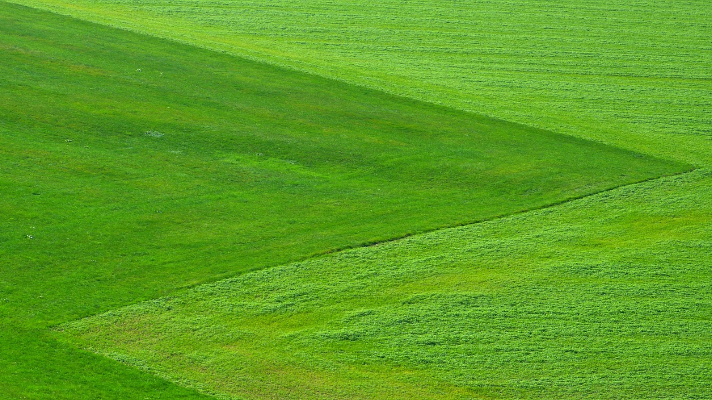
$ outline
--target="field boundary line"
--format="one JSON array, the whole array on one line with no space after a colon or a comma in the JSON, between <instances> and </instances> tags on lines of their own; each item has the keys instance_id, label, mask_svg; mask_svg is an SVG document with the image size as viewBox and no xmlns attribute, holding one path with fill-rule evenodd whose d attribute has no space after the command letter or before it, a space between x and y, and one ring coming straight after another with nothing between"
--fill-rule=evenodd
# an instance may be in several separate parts
<instances>
[{"instance_id":1,"label":"field boundary line","mask_svg":"<svg viewBox=\"0 0 712 400\"><path fill-rule=\"evenodd\" d=\"M243 275L254 272L267 270L295 263L303 262L354 249L373 247L401 240L412 237L455 228L479 225L479 224L501 220L511 217L528 213L552 208L583 199L614 191L623 188L672 177L681 176L688 174L701 169L697 167L693 167L684 171L669 174L665 174L628 183L618 185L602 190L593 193L569 197L555 202L546 204L539 206L476 220L414 232L383 240L368 241L361 244L322 251L284 263L260 268L249 269L238 274L231 274L218 277L202 282L179 287L176 288L176 292L190 289L199 286L237 277Z\"/></svg>"}]
</instances>

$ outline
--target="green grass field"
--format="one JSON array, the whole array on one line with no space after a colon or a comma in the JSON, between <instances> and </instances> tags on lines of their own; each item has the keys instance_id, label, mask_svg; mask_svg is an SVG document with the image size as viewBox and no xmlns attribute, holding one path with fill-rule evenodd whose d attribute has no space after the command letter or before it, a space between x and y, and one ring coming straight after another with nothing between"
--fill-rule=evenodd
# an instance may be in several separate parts
<instances>
[{"instance_id":1,"label":"green grass field","mask_svg":"<svg viewBox=\"0 0 712 400\"><path fill-rule=\"evenodd\" d=\"M265 61L443 105L667 157L709 164L712 160L711 140L712 80L712 7L707 0L609 0L526 0L462 1L454 2L419 0L277 0L268 2L250 0L12 0L19 3L41 7L91 20Z\"/></svg>"},{"instance_id":2,"label":"green grass field","mask_svg":"<svg viewBox=\"0 0 712 400\"><path fill-rule=\"evenodd\" d=\"M80 18L74 19L0 1L0 305L0 397L14 399L347 398L711 398L709 284L712 206L710 119L712 91L712 7L700 2L652 2L606 5L584 0L540 6L531 1L476 3L294 1L256 2L171 1L13 0ZM80 19L126 28L139 34L86 22ZM371 247L363 245L410 237Z\"/></svg>"},{"instance_id":3,"label":"green grass field","mask_svg":"<svg viewBox=\"0 0 712 400\"><path fill-rule=\"evenodd\" d=\"M712 173L702 171L626 187L547 209L465 227L443 230L373 247L358 249L266 270L199 287L183 295L151 301L65 325L62 329L80 337L87 348L180 382L199 383L207 392L227 393L238 398L410 399L525 398L655 399L712 397L710 356L712 352L712 284L708 278L712 257L712 201Z\"/></svg>"}]
</instances>

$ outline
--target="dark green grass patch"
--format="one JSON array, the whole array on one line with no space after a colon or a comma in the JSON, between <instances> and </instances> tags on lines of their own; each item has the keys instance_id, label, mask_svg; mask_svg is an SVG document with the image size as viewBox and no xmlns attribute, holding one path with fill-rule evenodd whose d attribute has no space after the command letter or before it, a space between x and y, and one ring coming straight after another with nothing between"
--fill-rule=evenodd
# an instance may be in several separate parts
<instances>
[{"instance_id":1,"label":"dark green grass patch","mask_svg":"<svg viewBox=\"0 0 712 400\"><path fill-rule=\"evenodd\" d=\"M61 329L92 350L187 384L202 384L207 390L246 398L444 399L499 398L675 399L712 397L712 337L712 286L709 279L712 266L712 175L708 170L634 185L543 210L471 226L438 231L368 248L355 249L304 262L278 267L199 287L179 296L150 301L64 325Z\"/></svg>"}]
</instances>

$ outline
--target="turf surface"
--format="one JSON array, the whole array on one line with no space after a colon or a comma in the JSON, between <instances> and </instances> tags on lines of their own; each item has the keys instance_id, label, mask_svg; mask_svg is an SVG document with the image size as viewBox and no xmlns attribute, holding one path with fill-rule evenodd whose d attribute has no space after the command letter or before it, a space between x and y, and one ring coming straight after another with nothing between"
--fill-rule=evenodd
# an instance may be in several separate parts
<instances>
[{"instance_id":1,"label":"turf surface","mask_svg":"<svg viewBox=\"0 0 712 400\"><path fill-rule=\"evenodd\" d=\"M710 354L712 350L712 285L708 278L712 261L712 175L708 170L634 185L543 210L465 227L443 230L373 247L357 249L198 287L183 295L146 302L66 325L62 329L80 337L90 349L184 383L199 382L208 390L242 398L407 399L523 398L658 399L712 397Z\"/></svg>"},{"instance_id":2,"label":"turf surface","mask_svg":"<svg viewBox=\"0 0 712 400\"><path fill-rule=\"evenodd\" d=\"M202 398L198 393L78 349L46 326L176 291L180 287L339 248L524 209L686 167L644 157L629 164L631 154L526 128L315 78L0 3L0 139L1 143L0 222L0 392L9 398ZM586 1L538 6L538 2L456 4L378 2L378 12L357 15L362 4L337 2L272 2L269 7L240 8L241 3L149 2L22 0L80 16L289 66L462 109L472 110L704 166L712 161L707 118L710 98L709 6L696 2L643 2L612 5ZM167 343L185 333L171 333L163 343L136 343L126 352L103 336L87 335L96 349L180 382L216 391L236 391L233 381L216 385L219 375L238 367L244 386L257 395L284 394L309 372L312 385L294 390L347 395L449 395L606 397L593 383L609 383L611 397L709 397L710 372L697 360L709 352L709 341L695 333L708 313L709 287L695 286L709 269L709 174L700 170L690 175L648 183L638 202L618 198L628 190L610 192L602 201L620 206L612 215L627 215L632 224L618 223L617 239L602 247L596 224L581 225L580 237L595 237L587 248L573 246L563 259L606 260L619 254L619 264L602 265L598 274L613 275L621 285L634 283L635 277L621 275L621 267L640 260L672 273L667 281L676 293L640 304L640 313L600 326L625 335L633 322L649 330L646 344L616 350L627 362L583 366L547 347L562 344L549 338L531 356L539 375L528 375L489 352L467 353L509 376L478 375L479 382L456 373L475 368L456 357L467 341L425 315L419 327L434 336L418 343L395 325L379 334L368 324L402 317L392 304L369 316L345 305L343 320L324 318L305 328L331 325L291 343L283 325L270 334L280 346L237 365L210 353L224 331L206 340L204 324L186 317L183 323L200 334L205 347L181 344L173 362L159 359ZM552 295L535 296L527 286L509 292L531 301L531 319L518 314L511 332L540 322L552 332L575 332L548 324L548 314L577 321L563 304L588 295L575 292L578 282L541 274ZM480 311L448 296L435 296L403 309L406 318L442 304L463 313L444 316L454 330L474 331L468 320L501 309L495 297ZM323 345L355 355L371 366L342 370L351 364L310 350ZM289 301L291 282L276 280L281 299L252 303L268 314ZM512 360L520 354L505 345L518 343L498 326L484 326ZM458 292L460 280L480 282L476 272L434 284L441 293ZM381 348L403 348L401 354L369 354L361 338L379 338ZM599 372L606 367L623 375L569 376L567 385L558 374L564 369ZM431 367L442 360L424 350L434 345L447 350L448 372ZM445 243L422 264L458 258ZM507 140L475 142L462 136L473 131ZM612 309L631 310L615 290L607 303ZM656 313L669 319L657 332L644 317ZM570 226L560 219L547 219L554 237ZM507 179L516 171L522 179L491 182L494 164ZM476 267L502 259L486 252L471 264ZM605 337L606 332L582 325L583 338ZM679 310L687 298L689 306L678 314L690 317L676 322L664 309ZM439 12L450 28L422 20ZM299 209L307 219L275 224ZM641 296L665 289L654 282L640 290ZM143 304L157 322L171 317ZM588 352L606 354L603 344L592 340ZM655 247L649 236L652 229L667 247ZM639 207L653 216L644 221L632 214ZM227 302L214 310L220 319L225 308L244 306ZM421 288L399 288L401 295L419 295ZM348 5L350 30L339 19ZM375 388L364 376L391 384ZM594 215L581 211L574 226ZM556 360L547 371L541 354ZM669 359L676 362L665 369L654 366ZM581 311L594 320L608 315ZM319 205L300 209L305 199ZM660 343L659 353L644 352ZM349 207L352 217L336 212ZM541 264L535 251L529 262ZM318 11L317 20L302 17ZM304 33L304 24L319 28Z\"/></svg>"},{"instance_id":3,"label":"turf surface","mask_svg":"<svg viewBox=\"0 0 712 400\"><path fill-rule=\"evenodd\" d=\"M8 285L17 288L11 303L58 288L83 300L81 309L39 300L32 306L32 319L50 321L75 317L110 305L226 274L230 275L338 249L531 209L625 184L683 171L691 167L552 133L438 107L207 51L4 4L2 30L5 61L1 64L2 168L3 249ZM97 290L104 285L115 287L118 292ZM46 275L42 281L34 280L38 271Z\"/></svg>"},{"instance_id":4,"label":"turf surface","mask_svg":"<svg viewBox=\"0 0 712 400\"><path fill-rule=\"evenodd\" d=\"M424 100L654 154L702 164L712 162L710 119L712 108L712 7L708 0L574 0L496 0L492 1L366 0L278 0L266 2L250 0L12 0L105 23L234 53Z\"/></svg>"},{"instance_id":5,"label":"turf surface","mask_svg":"<svg viewBox=\"0 0 712 400\"><path fill-rule=\"evenodd\" d=\"M0 211L4 217L0 224L0 313L2 331L0 388L14 398L198 398L198 394L70 347L45 330L49 326L165 294L188 286L343 248L535 208L632 182L687 170L688 166L514 124L473 115L183 45L100 26L0 2L0 153Z\"/></svg>"}]
</instances>

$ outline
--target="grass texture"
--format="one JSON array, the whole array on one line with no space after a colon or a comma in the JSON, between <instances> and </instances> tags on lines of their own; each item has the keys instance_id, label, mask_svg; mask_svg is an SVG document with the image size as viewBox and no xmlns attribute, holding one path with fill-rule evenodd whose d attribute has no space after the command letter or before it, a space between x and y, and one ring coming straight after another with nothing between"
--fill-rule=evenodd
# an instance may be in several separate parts
<instances>
[{"instance_id":1,"label":"grass texture","mask_svg":"<svg viewBox=\"0 0 712 400\"><path fill-rule=\"evenodd\" d=\"M262 398L709 398L712 374L705 362L710 356L710 191L712 83L712 7L701 1L496 1L490 2L252 1L12 0L26 4L353 83L356 87L173 43L101 27L0 2L0 330L0 397L12 399L206 399L215 396ZM619 185L690 169L649 155L708 168L623 188L552 208L300 262L185 291L199 283L380 240L532 209ZM55 333L46 327L129 304L172 295L66 325ZM556 135L551 130L649 154L643 155ZM459 112L452 108L534 125L546 131ZM380 90L451 107L447 108L383 94Z\"/></svg>"},{"instance_id":2,"label":"grass texture","mask_svg":"<svg viewBox=\"0 0 712 400\"><path fill-rule=\"evenodd\" d=\"M0 2L0 215L0 257L3 261L0 278L0 389L12 398L202 398L198 393L84 352L61 341L47 327L140 301L166 295L195 284L363 244L536 208L628 183L689 170L689 166L512 123L495 120L192 47Z\"/></svg>"},{"instance_id":3,"label":"grass texture","mask_svg":"<svg viewBox=\"0 0 712 400\"><path fill-rule=\"evenodd\" d=\"M277 0L268 2L252 0L12 0L103 23L110 24L274 63L406 96L657 155L704 165L712 163L712 46L712 7L707 0L645 0L641 1L561 0L432 1L426 0Z\"/></svg>"},{"instance_id":4,"label":"grass texture","mask_svg":"<svg viewBox=\"0 0 712 400\"><path fill-rule=\"evenodd\" d=\"M242 272L326 252L447 226L462 224L538 207L633 182L687 170L688 166L518 125L472 115L177 44L13 6L5 6L1 28L5 59L0 68L3 98L0 102L2 167L3 257L11 267L4 270L9 285L20 289L11 297L19 304L57 288L82 299L82 309L40 299L32 306L32 318L49 322L97 311L116 299L129 300L222 275ZM105 284L123 293L99 290ZM39 271L47 274L41 282L34 279Z\"/></svg>"},{"instance_id":5,"label":"grass texture","mask_svg":"<svg viewBox=\"0 0 712 400\"><path fill-rule=\"evenodd\" d=\"M614 190L551 208L466 227L443 230L367 248L362 248L257 272L196 288L182 295L149 301L64 325L61 329L81 339L81 343L94 351L185 384L200 383L205 391L228 396L224 398L279 399L451 399L494 398L687 399L712 397L712 337L712 286L708 278L712 261L712 202L712 172L702 170Z\"/></svg>"}]
</instances>

